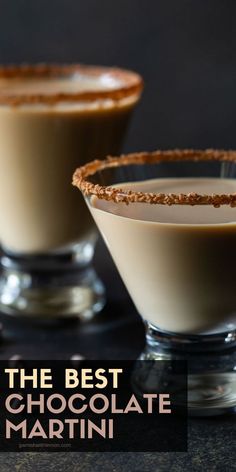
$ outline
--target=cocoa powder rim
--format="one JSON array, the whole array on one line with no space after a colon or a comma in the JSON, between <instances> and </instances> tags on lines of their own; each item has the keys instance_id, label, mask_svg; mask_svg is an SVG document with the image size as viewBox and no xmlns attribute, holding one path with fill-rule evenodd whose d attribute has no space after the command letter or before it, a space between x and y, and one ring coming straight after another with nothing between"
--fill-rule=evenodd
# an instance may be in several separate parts
<instances>
[{"instance_id":1,"label":"cocoa powder rim","mask_svg":"<svg viewBox=\"0 0 236 472\"><path fill-rule=\"evenodd\" d=\"M230 194L200 194L193 192L187 194L138 192L122 189L122 184L118 187L107 186L91 183L88 178L105 169L131 165L150 164L165 162L190 161L216 161L236 163L236 151L232 150L217 150L213 149L199 150L186 149L184 150L175 149L171 150L135 153L124 155L118 157L110 156L103 160L95 160L79 168L74 172L73 179L73 185L78 187L85 196L93 195L101 199L117 203L122 202L127 204L134 203L143 203L167 205L212 205L217 208L223 205L229 205L236 208L236 193Z\"/></svg>"},{"instance_id":2,"label":"cocoa powder rim","mask_svg":"<svg viewBox=\"0 0 236 472\"><path fill-rule=\"evenodd\" d=\"M87 75L91 77L98 77L108 73L112 79L117 80L118 86L113 89L80 91L76 93L70 93L40 94L36 93L24 94L19 94L1 93L0 87L0 105L7 105L16 106L24 104L43 104L54 105L61 102L90 102L98 100L103 100L110 99L115 102L133 96L138 98L142 91L143 87L143 81L141 77L138 73L128 70L112 67L94 66L79 64L46 64L45 63L32 65L26 64L4 66L0 64L0 78L10 79L17 78L23 79L24 78L66 78L71 76L76 73Z\"/></svg>"}]
</instances>

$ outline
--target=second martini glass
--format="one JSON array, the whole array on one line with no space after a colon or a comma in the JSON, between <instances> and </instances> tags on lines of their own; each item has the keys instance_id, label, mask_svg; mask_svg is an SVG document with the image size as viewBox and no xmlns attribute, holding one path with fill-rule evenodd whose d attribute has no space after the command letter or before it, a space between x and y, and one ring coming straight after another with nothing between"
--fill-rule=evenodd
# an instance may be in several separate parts
<instances>
[{"instance_id":1,"label":"second martini glass","mask_svg":"<svg viewBox=\"0 0 236 472\"><path fill-rule=\"evenodd\" d=\"M71 185L71 175L75 167L86 163L96 155L102 158L109 152L117 152L120 148L130 116L141 94L142 80L138 73L112 68L78 65L38 64L0 67L0 160L1 170L0 193L0 238L3 254L0 260L1 271L0 286L0 309L8 314L48 320L70 317L90 318L104 306L104 286L91 266L96 238L93 222L82 197Z\"/></svg>"}]
</instances>

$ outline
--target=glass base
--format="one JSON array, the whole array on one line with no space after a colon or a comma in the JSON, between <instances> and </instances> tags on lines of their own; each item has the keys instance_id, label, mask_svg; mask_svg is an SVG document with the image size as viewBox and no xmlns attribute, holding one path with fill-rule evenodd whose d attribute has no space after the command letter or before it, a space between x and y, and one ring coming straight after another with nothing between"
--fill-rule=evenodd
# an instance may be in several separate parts
<instances>
[{"instance_id":1,"label":"glass base","mask_svg":"<svg viewBox=\"0 0 236 472\"><path fill-rule=\"evenodd\" d=\"M210 416L231 413L236 413L236 330L214 334L204 335L183 335L165 332L159 330L150 323L146 323L146 337L147 341L145 349L139 358L142 360L167 360L178 359L187 360L188 368L188 410L190 416ZM168 372L166 372L166 379L168 384Z\"/></svg>"},{"instance_id":2,"label":"glass base","mask_svg":"<svg viewBox=\"0 0 236 472\"><path fill-rule=\"evenodd\" d=\"M93 268L87 265L85 258L82 264L77 252L74 251L66 254L56 254L43 256L27 257L18 257L11 254L6 254L2 256L1 261L2 271L0 279L0 311L3 313L16 316L26 317L30 319L49 321L68 318L78 318L82 320L89 320L98 312L102 309L105 303L105 290L103 285Z\"/></svg>"}]
</instances>

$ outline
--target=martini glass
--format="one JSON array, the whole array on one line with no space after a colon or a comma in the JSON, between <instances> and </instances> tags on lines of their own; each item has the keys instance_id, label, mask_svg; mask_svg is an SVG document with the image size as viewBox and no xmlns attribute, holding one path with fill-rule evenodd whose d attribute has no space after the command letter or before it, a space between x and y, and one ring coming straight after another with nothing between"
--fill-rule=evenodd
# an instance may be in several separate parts
<instances>
[{"instance_id":1,"label":"martini glass","mask_svg":"<svg viewBox=\"0 0 236 472\"><path fill-rule=\"evenodd\" d=\"M104 287L92 266L92 261L97 234L91 217L82 197L71 185L71 175L75 167L91 160L95 154L104 158L108 152L119 152L129 119L141 93L142 87L142 78L133 72L112 68L78 65L50 65L41 64L0 67L0 163L1 167L0 190L0 240L3 252L1 259L0 302L1 311L8 314L46 320L75 317L85 320L90 318L103 307L105 298Z\"/></svg>"},{"instance_id":2,"label":"martini glass","mask_svg":"<svg viewBox=\"0 0 236 472\"><path fill-rule=\"evenodd\" d=\"M92 215L104 239L132 299L146 326L146 348L139 358L157 360L183 359L188 361L188 408L192 415L213 415L235 411L236 403L236 302L235 279L236 249L236 151L200 150L174 150L125 155L118 158L110 157L102 161L94 161L76 170L73 182L83 193Z\"/></svg>"}]
</instances>

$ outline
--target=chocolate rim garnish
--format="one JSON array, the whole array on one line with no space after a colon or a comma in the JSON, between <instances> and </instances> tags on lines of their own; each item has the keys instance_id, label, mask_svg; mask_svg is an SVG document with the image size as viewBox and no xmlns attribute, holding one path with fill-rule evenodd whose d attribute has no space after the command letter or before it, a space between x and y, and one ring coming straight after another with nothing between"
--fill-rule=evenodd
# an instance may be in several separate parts
<instances>
[{"instance_id":1,"label":"chocolate rim garnish","mask_svg":"<svg viewBox=\"0 0 236 472\"><path fill-rule=\"evenodd\" d=\"M101 199L109 201L129 203L143 203L167 205L212 205L217 208L223 205L229 205L232 207L236 207L236 193L232 194L200 194L193 192L187 194L161 193L152 193L128 191L121 188L109 186L103 186L90 182L88 178L97 172L109 168L132 165L151 164L164 162L183 161L209 161L236 162L236 151L215 150L211 149L203 150L177 150L171 150L128 154L117 157L108 156L105 160L95 160L77 169L73 176L73 185L78 187L82 191L85 196L90 195L94 195Z\"/></svg>"},{"instance_id":2,"label":"chocolate rim garnish","mask_svg":"<svg viewBox=\"0 0 236 472\"><path fill-rule=\"evenodd\" d=\"M82 102L80 101L90 102L96 100L110 99L117 101L122 99L140 94L143 88L143 81L140 75L132 71L112 67L90 66L79 64L67 64L63 65L51 64L39 64L33 65L21 64L23 65L0 66L0 79L27 78L52 78L69 77L76 73L97 77L103 74L108 74L118 82L118 86L110 90L98 90L80 91L76 93L35 94L37 93L27 94L15 94L1 93L0 87L0 104L17 106L23 104L30 104L39 103L52 105L61 102Z\"/></svg>"}]
</instances>

